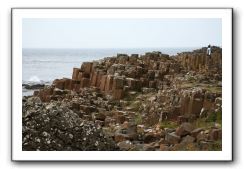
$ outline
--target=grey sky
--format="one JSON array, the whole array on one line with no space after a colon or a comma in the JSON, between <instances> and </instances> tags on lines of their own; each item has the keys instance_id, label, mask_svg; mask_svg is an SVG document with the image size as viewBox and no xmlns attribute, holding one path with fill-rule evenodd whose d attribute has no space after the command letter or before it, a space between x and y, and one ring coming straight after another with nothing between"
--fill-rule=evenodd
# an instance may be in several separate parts
<instances>
[{"instance_id":1,"label":"grey sky","mask_svg":"<svg viewBox=\"0 0 244 169\"><path fill-rule=\"evenodd\" d=\"M201 47L210 44L220 46L222 45L222 24L221 19L178 19L36 19L38 18L32 19L27 18L23 19L22 30L22 48L144 48L177 47Z\"/></svg>"}]
</instances>

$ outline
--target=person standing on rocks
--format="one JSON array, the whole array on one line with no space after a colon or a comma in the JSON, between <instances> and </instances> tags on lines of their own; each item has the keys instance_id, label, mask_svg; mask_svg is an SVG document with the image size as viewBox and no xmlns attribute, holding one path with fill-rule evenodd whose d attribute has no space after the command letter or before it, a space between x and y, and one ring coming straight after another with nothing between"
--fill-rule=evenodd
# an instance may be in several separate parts
<instances>
[{"instance_id":1,"label":"person standing on rocks","mask_svg":"<svg viewBox=\"0 0 244 169\"><path fill-rule=\"evenodd\" d=\"M211 61L211 56L212 50L211 49L211 45L209 44L207 48L207 52L206 63L206 67L209 68Z\"/></svg>"}]
</instances>

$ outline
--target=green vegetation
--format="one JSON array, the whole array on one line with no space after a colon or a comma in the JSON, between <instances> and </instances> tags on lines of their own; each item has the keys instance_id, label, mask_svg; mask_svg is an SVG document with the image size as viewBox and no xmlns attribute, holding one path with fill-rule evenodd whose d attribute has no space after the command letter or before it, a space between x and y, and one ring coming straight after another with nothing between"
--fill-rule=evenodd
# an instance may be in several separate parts
<instances>
[{"instance_id":1,"label":"green vegetation","mask_svg":"<svg viewBox=\"0 0 244 169\"><path fill-rule=\"evenodd\" d=\"M207 117L206 122L216 122L221 124L222 122L222 112L218 112L216 113L214 112L212 113Z\"/></svg>"},{"instance_id":2,"label":"green vegetation","mask_svg":"<svg viewBox=\"0 0 244 169\"><path fill-rule=\"evenodd\" d=\"M220 126L221 128L222 122L222 113L220 112L216 112L218 113L212 113L206 118L199 118L194 121L193 124L195 128L207 128L205 129L209 128L214 127L215 123L218 123Z\"/></svg>"},{"instance_id":3,"label":"green vegetation","mask_svg":"<svg viewBox=\"0 0 244 169\"><path fill-rule=\"evenodd\" d=\"M138 125L143 123L143 119L141 114L137 112L135 118L135 124Z\"/></svg>"},{"instance_id":4,"label":"green vegetation","mask_svg":"<svg viewBox=\"0 0 244 169\"><path fill-rule=\"evenodd\" d=\"M177 128L178 126L179 125L175 122L171 121L164 121L160 123L160 127L161 129L168 128Z\"/></svg>"}]
</instances>

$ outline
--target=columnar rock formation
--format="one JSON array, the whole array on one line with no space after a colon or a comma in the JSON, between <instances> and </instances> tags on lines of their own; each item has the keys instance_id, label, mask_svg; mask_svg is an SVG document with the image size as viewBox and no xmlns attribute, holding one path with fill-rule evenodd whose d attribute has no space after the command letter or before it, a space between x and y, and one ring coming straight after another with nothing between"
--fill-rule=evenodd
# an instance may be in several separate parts
<instances>
[{"instance_id":1,"label":"columnar rock formation","mask_svg":"<svg viewBox=\"0 0 244 169\"><path fill-rule=\"evenodd\" d=\"M213 50L211 67L207 66L205 61L207 58L204 48L193 52L187 52L181 53L174 57L157 52L146 53L146 54L139 57L136 53L129 56L125 54L119 54L115 57L105 58L104 60L91 62L83 62L80 68L73 68L73 72L72 79L66 78L54 80L52 86L44 89L35 94L40 97L42 101L50 101L56 95L62 91L56 89L65 90L72 90L78 92L87 87L95 87L105 94L109 94L116 100L122 99L130 91L137 91L139 92L152 89L161 90L167 89L182 82L177 82L177 77L186 71L195 71L199 73L215 71L216 78L221 78L221 49L214 46ZM167 97L164 100L170 99L177 100L179 109L175 110L175 115L194 114L198 116L200 113L202 108L208 109L213 103L214 105L215 98L222 96L219 94L211 94L206 92L205 90L199 89L182 90L178 88L173 96L171 92L169 96L175 98L169 98L166 93L161 97ZM213 100L208 100L210 96Z\"/></svg>"},{"instance_id":2,"label":"columnar rock formation","mask_svg":"<svg viewBox=\"0 0 244 169\"><path fill-rule=\"evenodd\" d=\"M207 121L216 121L217 115L222 112L222 94L221 90L222 70L222 49L217 47L213 47L213 51L210 61L206 54L206 47L192 52L184 52L171 57L160 52L149 52L142 55L134 54L130 55L124 54L117 54L117 56L105 58L99 61L83 62L80 68L73 68L72 78L55 79L51 85L34 92L33 98L39 98L42 106L38 108L38 112L45 111L48 117L51 118L50 111L43 107L53 105L59 110L58 105L62 107L66 107L72 117L76 116L82 120L94 122L88 124L97 127L103 127L103 132L108 138L104 137L102 140L108 141L110 145L106 148L116 150L118 146L122 150L156 150L154 149L167 150L171 149L166 145L178 145L178 143L194 143L204 141L212 140L216 141L221 139L221 129L217 128L213 128L209 130L201 128L194 129L193 125L187 123L193 123L198 119L204 118ZM26 118L33 110L32 106L29 107L31 97L25 101L23 113ZM174 122L179 126L174 129L160 126L166 122ZM24 118L25 125L30 124L29 119ZM73 145L73 149L83 149L81 147ZM77 136L74 132L67 133L67 135ZM117 146L110 140L110 136L116 142ZM206 149L204 148L194 147L197 149ZM61 119L65 121L65 119L62 115ZM143 143L142 149L140 147L142 141ZM55 142L53 149L57 146ZM80 128L81 132L83 132L83 128ZM103 145L102 149L108 145ZM43 149L46 149L46 143Z\"/></svg>"}]
</instances>

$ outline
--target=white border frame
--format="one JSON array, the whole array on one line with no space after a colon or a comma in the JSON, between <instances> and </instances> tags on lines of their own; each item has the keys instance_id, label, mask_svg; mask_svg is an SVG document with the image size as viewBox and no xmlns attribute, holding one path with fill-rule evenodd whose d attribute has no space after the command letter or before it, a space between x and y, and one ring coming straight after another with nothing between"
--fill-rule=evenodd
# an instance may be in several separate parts
<instances>
[{"instance_id":1,"label":"white border frame","mask_svg":"<svg viewBox=\"0 0 244 169\"><path fill-rule=\"evenodd\" d=\"M232 8L222 9L181 9L145 8L83 8L79 9L75 8L71 9L25 9L17 8L12 10L12 160L15 161L232 161ZM222 121L222 151L138 151L132 151L128 152L122 151L22 151L22 69L22 18L221 18L222 20L222 68L223 72L222 83L222 110L223 114Z\"/></svg>"}]
</instances>

